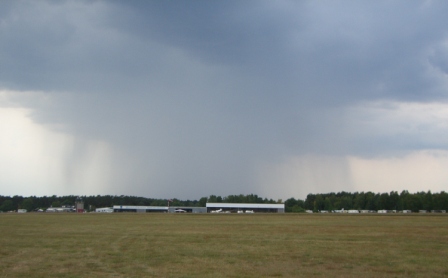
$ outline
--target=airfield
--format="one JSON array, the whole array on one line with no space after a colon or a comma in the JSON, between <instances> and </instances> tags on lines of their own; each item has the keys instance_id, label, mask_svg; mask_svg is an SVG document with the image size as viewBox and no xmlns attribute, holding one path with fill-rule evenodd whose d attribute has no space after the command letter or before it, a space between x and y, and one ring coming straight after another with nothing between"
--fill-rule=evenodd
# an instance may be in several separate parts
<instances>
[{"instance_id":1,"label":"airfield","mask_svg":"<svg viewBox=\"0 0 448 278\"><path fill-rule=\"evenodd\" d=\"M122 213L104 214L86 213L82 214L70 213L49 214L44 213L0 214L0 277L224 277L433 277L448 277L448 216L444 214L391 214L356 214L216 214Z\"/></svg>"}]
</instances>

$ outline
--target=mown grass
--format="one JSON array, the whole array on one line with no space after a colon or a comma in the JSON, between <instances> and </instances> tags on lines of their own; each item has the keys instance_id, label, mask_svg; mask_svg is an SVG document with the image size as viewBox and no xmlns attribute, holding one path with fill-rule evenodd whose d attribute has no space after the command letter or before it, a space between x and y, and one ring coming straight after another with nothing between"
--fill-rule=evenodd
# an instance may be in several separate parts
<instances>
[{"instance_id":1,"label":"mown grass","mask_svg":"<svg viewBox=\"0 0 448 278\"><path fill-rule=\"evenodd\" d=\"M448 215L327 215L277 214L232 215L220 214L29 214L0 214L0 277L223 277L307 277L311 276L348 277L448 277Z\"/></svg>"}]
</instances>

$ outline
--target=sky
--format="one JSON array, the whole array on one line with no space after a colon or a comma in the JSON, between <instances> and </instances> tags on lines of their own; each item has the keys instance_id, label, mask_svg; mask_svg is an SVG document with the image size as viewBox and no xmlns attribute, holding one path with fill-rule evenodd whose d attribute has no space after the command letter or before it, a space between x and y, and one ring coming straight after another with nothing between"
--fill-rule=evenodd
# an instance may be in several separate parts
<instances>
[{"instance_id":1,"label":"sky","mask_svg":"<svg viewBox=\"0 0 448 278\"><path fill-rule=\"evenodd\" d=\"M206 0L188 1L25 1L0 1L0 195L129 195L157 198L197 199L211 195L255 194L272 199L305 198L308 193L348 192L433 191L448 191L448 24L448 1L281 1L210 1Z\"/></svg>"}]
</instances>

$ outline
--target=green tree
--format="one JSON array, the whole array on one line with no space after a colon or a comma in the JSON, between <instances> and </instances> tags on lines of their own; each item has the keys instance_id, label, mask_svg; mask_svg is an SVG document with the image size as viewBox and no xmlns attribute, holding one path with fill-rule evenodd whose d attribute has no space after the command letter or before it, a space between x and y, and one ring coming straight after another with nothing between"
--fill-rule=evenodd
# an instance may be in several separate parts
<instances>
[{"instance_id":1,"label":"green tree","mask_svg":"<svg viewBox=\"0 0 448 278\"><path fill-rule=\"evenodd\" d=\"M294 198L290 198L286 200L284 204L285 204L285 211L288 212L292 212L292 208L297 205L297 200Z\"/></svg>"},{"instance_id":2,"label":"green tree","mask_svg":"<svg viewBox=\"0 0 448 278\"><path fill-rule=\"evenodd\" d=\"M10 199L3 201L2 205L0 206L0 210L5 212L10 211L12 211L16 209L14 206L14 204L12 200Z\"/></svg>"},{"instance_id":3,"label":"green tree","mask_svg":"<svg viewBox=\"0 0 448 278\"><path fill-rule=\"evenodd\" d=\"M20 208L25 209L28 211L32 211L36 208L35 207L33 203L33 200L31 198L28 198L24 199L20 205Z\"/></svg>"},{"instance_id":4,"label":"green tree","mask_svg":"<svg viewBox=\"0 0 448 278\"><path fill-rule=\"evenodd\" d=\"M374 193L369 191L365 194L366 206L365 208L369 210L377 210L377 204L375 196L377 196Z\"/></svg>"},{"instance_id":5,"label":"green tree","mask_svg":"<svg viewBox=\"0 0 448 278\"><path fill-rule=\"evenodd\" d=\"M356 194L354 198L354 205L353 203L354 209L362 210L366 208L365 196L364 192L362 192L357 194Z\"/></svg>"},{"instance_id":6,"label":"green tree","mask_svg":"<svg viewBox=\"0 0 448 278\"><path fill-rule=\"evenodd\" d=\"M397 191L391 191L389 194L389 205L390 209L395 210L400 210L400 200L399 195Z\"/></svg>"},{"instance_id":7,"label":"green tree","mask_svg":"<svg viewBox=\"0 0 448 278\"><path fill-rule=\"evenodd\" d=\"M341 200L340 206L343 208L349 210L347 209L352 209L353 207L353 201L351 197L351 196L346 195L342 197Z\"/></svg>"},{"instance_id":8,"label":"green tree","mask_svg":"<svg viewBox=\"0 0 448 278\"><path fill-rule=\"evenodd\" d=\"M325 197L324 204L324 210L329 210L327 211L333 210L333 208L329 197L327 197L326 199Z\"/></svg>"},{"instance_id":9,"label":"green tree","mask_svg":"<svg viewBox=\"0 0 448 278\"><path fill-rule=\"evenodd\" d=\"M217 203L217 197L214 195L210 195L208 199L208 202L211 203Z\"/></svg>"},{"instance_id":10,"label":"green tree","mask_svg":"<svg viewBox=\"0 0 448 278\"><path fill-rule=\"evenodd\" d=\"M74 203L76 203L72 200L68 198L66 198L66 200L65 198L61 204L64 206L74 206Z\"/></svg>"},{"instance_id":11,"label":"green tree","mask_svg":"<svg viewBox=\"0 0 448 278\"><path fill-rule=\"evenodd\" d=\"M20 204L23 200L24 198L21 196L16 195L12 197L12 199L14 210L18 208Z\"/></svg>"},{"instance_id":12,"label":"green tree","mask_svg":"<svg viewBox=\"0 0 448 278\"><path fill-rule=\"evenodd\" d=\"M291 212L296 213L301 213L305 212L305 209L304 208L297 205L295 205L291 208Z\"/></svg>"},{"instance_id":13,"label":"green tree","mask_svg":"<svg viewBox=\"0 0 448 278\"><path fill-rule=\"evenodd\" d=\"M427 193L422 196L422 208L429 211L433 209L433 196L431 192L432 191L428 191Z\"/></svg>"},{"instance_id":14,"label":"green tree","mask_svg":"<svg viewBox=\"0 0 448 278\"><path fill-rule=\"evenodd\" d=\"M378 209L384 209L389 210L391 209L389 205L389 194L387 193L382 193L379 198L379 204Z\"/></svg>"},{"instance_id":15,"label":"green tree","mask_svg":"<svg viewBox=\"0 0 448 278\"><path fill-rule=\"evenodd\" d=\"M421 208L422 210L422 203L421 196L417 194L409 194L406 199L406 204L407 208L414 212L418 212Z\"/></svg>"},{"instance_id":16,"label":"green tree","mask_svg":"<svg viewBox=\"0 0 448 278\"><path fill-rule=\"evenodd\" d=\"M314 201L314 211L320 211L324 209L324 200L321 194L317 194L317 195Z\"/></svg>"},{"instance_id":17,"label":"green tree","mask_svg":"<svg viewBox=\"0 0 448 278\"><path fill-rule=\"evenodd\" d=\"M317 195L309 193L311 194L308 194L305 200L305 206L304 208L308 210L313 210L314 208L314 202L316 198L316 196Z\"/></svg>"},{"instance_id":18,"label":"green tree","mask_svg":"<svg viewBox=\"0 0 448 278\"><path fill-rule=\"evenodd\" d=\"M448 210L448 194L445 192L443 191L437 194L433 194L433 209L438 210Z\"/></svg>"},{"instance_id":19,"label":"green tree","mask_svg":"<svg viewBox=\"0 0 448 278\"><path fill-rule=\"evenodd\" d=\"M207 202L207 197L204 197L200 198L199 202L199 206L201 207L205 207Z\"/></svg>"}]
</instances>

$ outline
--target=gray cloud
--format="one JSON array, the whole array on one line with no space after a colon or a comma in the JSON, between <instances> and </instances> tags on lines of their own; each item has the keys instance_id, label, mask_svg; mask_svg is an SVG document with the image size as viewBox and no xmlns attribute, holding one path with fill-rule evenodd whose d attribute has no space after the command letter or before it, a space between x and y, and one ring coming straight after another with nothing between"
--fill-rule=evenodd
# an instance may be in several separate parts
<instances>
[{"instance_id":1,"label":"gray cloud","mask_svg":"<svg viewBox=\"0 0 448 278\"><path fill-rule=\"evenodd\" d=\"M19 101L23 106L32 108L34 121L78 137L106 141L126 155L118 157L114 167L131 169L130 191L162 195L168 194L165 188L173 187L179 196L197 197L213 193L226 194L256 192L258 187L254 166L261 161L277 161L286 156L298 156L313 153L323 155L371 154L390 151L390 146L401 146L395 135L375 136L366 129L358 128L358 119L365 116L361 108L347 113L347 108L381 100L416 102L447 101L447 90L442 77L446 72L446 17L448 5L443 2L360 2L228 1L224 2L196 1L149 2L145 1L41 2L17 1L0 3L0 86L7 89L42 91L52 100L47 103ZM412 135L405 149L446 148L446 145ZM67 160L75 159L75 155L68 155Z\"/></svg>"}]
</instances>

